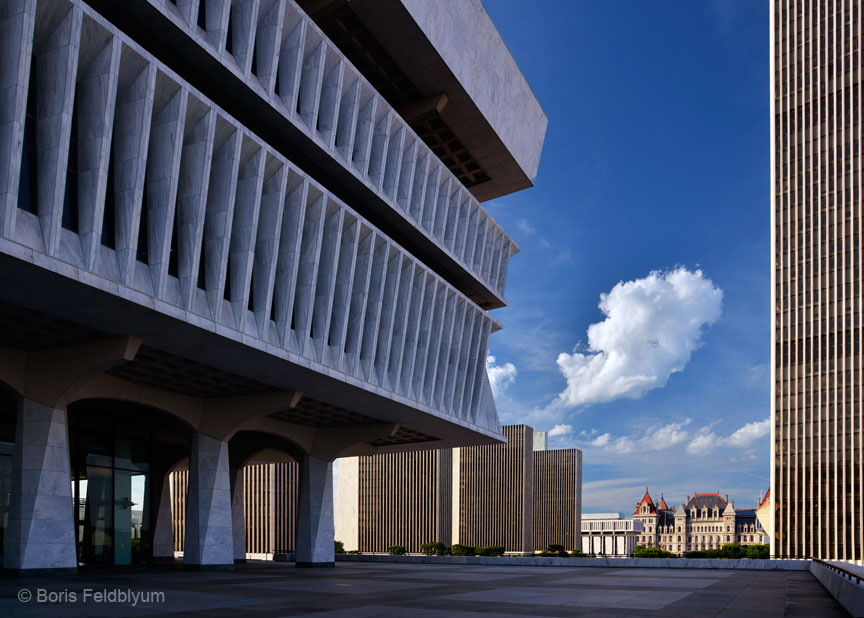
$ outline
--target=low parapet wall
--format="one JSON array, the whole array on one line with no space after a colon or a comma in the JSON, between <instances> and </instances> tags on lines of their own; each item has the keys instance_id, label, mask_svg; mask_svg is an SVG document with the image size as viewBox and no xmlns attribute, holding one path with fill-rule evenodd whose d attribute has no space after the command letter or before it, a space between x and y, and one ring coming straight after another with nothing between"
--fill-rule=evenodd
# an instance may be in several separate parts
<instances>
[{"instance_id":1,"label":"low parapet wall","mask_svg":"<svg viewBox=\"0 0 864 618\"><path fill-rule=\"evenodd\" d=\"M573 567L624 568L733 569L760 570L786 570L805 571L810 568L810 560L761 560L739 559L705 559L627 558L571 558L535 557L419 556L395 556L375 554L337 554L336 561L355 562L475 565Z\"/></svg>"},{"instance_id":2,"label":"low parapet wall","mask_svg":"<svg viewBox=\"0 0 864 618\"><path fill-rule=\"evenodd\" d=\"M820 561L812 561L810 565L809 570L834 598L854 617L864 617L864 584L862 580L864 573L860 572L861 567L857 567L840 563L836 564L831 564Z\"/></svg>"}]
</instances>

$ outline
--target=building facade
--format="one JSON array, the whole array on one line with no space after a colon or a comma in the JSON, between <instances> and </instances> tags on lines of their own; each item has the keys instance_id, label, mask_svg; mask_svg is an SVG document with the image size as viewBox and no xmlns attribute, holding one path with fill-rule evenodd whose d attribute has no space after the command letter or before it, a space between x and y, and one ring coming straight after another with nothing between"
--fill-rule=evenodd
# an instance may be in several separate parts
<instances>
[{"instance_id":1,"label":"building facade","mask_svg":"<svg viewBox=\"0 0 864 618\"><path fill-rule=\"evenodd\" d=\"M340 459L336 499L336 537L345 544L346 551L382 552L392 545L402 545L410 552L418 552L423 543L434 541L472 546L501 546L509 553L528 554L556 543L571 549L579 546L581 494L581 451L570 449L538 451L534 448L545 448L545 435L525 425L503 426L506 444Z\"/></svg>"},{"instance_id":2,"label":"building facade","mask_svg":"<svg viewBox=\"0 0 864 618\"><path fill-rule=\"evenodd\" d=\"M637 544L648 547L657 547L682 556L685 552L721 548L724 544L732 543L744 546L769 543L769 539L756 514L756 509L736 509L734 503L716 493L697 493L692 497L688 496L685 503L681 503L678 508L669 508L661 494L660 504L655 504L646 488L646 493L637 504L633 519L642 522L643 529L637 540Z\"/></svg>"},{"instance_id":3,"label":"building facade","mask_svg":"<svg viewBox=\"0 0 864 618\"><path fill-rule=\"evenodd\" d=\"M581 551L587 555L618 557L624 557L631 556L642 534L644 525L641 520L633 518L624 519L621 513L582 513L581 518Z\"/></svg>"},{"instance_id":4,"label":"building facade","mask_svg":"<svg viewBox=\"0 0 864 618\"><path fill-rule=\"evenodd\" d=\"M237 481L243 483L243 490L234 494L243 498L243 517L234 519L234 525L244 524L243 529L234 532L245 536L245 552L234 556L235 563L248 559L286 561L295 550L298 499L299 495L299 464L293 462L287 462L245 465ZM173 532L173 550L175 555L181 555L184 550L189 470L179 470L169 474L171 517Z\"/></svg>"},{"instance_id":5,"label":"building facade","mask_svg":"<svg viewBox=\"0 0 864 618\"><path fill-rule=\"evenodd\" d=\"M479 201L531 186L538 164L547 120L479 0L444 2L276 0L6 0L0 4L0 463L3 567L12 571L73 571L81 564L125 565L174 555L169 475L186 468L184 567L227 570L246 550L243 466L297 462L296 554L298 566L333 565L332 461L341 456L501 442L503 438L485 368L488 338L500 326L488 311L503 306L508 259L519 249Z\"/></svg>"},{"instance_id":6,"label":"building facade","mask_svg":"<svg viewBox=\"0 0 864 618\"><path fill-rule=\"evenodd\" d=\"M863 562L864 521L864 403L860 389L864 383L862 320L862 185L861 132L862 94L860 49L863 7L859 1L812 0L808 1L773 0L771 15L772 202L771 213L773 255L772 292L774 311L772 377L775 387L772 408L773 461L771 495L773 510L772 556Z\"/></svg>"}]
</instances>

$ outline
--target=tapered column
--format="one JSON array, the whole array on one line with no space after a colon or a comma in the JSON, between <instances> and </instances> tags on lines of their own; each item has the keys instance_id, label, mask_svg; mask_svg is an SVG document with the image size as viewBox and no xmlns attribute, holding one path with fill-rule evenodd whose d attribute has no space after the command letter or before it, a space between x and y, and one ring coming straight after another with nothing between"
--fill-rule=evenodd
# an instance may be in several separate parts
<instances>
[{"instance_id":1,"label":"tapered column","mask_svg":"<svg viewBox=\"0 0 864 618\"><path fill-rule=\"evenodd\" d=\"M246 532L244 508L245 493L244 484L244 476L243 467L232 470L233 487L232 496L232 520L234 563L245 563L247 550L246 543Z\"/></svg>"},{"instance_id":2,"label":"tapered column","mask_svg":"<svg viewBox=\"0 0 864 618\"><path fill-rule=\"evenodd\" d=\"M154 487L154 495L158 492L160 496L155 527L154 526L153 555L154 559L174 559L174 539L172 519L169 474L165 473L161 483L161 489ZM153 481L155 486L155 477Z\"/></svg>"},{"instance_id":3,"label":"tapered column","mask_svg":"<svg viewBox=\"0 0 864 618\"><path fill-rule=\"evenodd\" d=\"M296 545L296 567L334 567L334 526L332 472L332 461L307 455L302 460L300 466L300 495L298 507L298 521Z\"/></svg>"},{"instance_id":4,"label":"tapered column","mask_svg":"<svg viewBox=\"0 0 864 618\"><path fill-rule=\"evenodd\" d=\"M194 434L190 457L190 466L183 567L201 570L229 570L233 568L233 535L231 515L230 481L227 443L202 434Z\"/></svg>"},{"instance_id":5,"label":"tapered column","mask_svg":"<svg viewBox=\"0 0 864 618\"><path fill-rule=\"evenodd\" d=\"M70 467L66 410L54 408L22 397L18 407L9 517L5 545L4 568L28 574L44 572L77 572L77 565L70 477Z\"/></svg>"}]
</instances>

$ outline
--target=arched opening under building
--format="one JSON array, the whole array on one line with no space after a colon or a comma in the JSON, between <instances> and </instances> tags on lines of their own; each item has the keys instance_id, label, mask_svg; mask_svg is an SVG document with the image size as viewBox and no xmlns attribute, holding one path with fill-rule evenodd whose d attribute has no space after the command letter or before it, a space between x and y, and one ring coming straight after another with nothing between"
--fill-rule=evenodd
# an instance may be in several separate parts
<instances>
[{"instance_id":1,"label":"arched opening under building","mask_svg":"<svg viewBox=\"0 0 864 618\"><path fill-rule=\"evenodd\" d=\"M153 558L153 542L163 484L167 472L178 460L189 456L192 435L189 426L170 414L150 407L123 401L90 399L70 404L68 408L68 422L72 489L77 557L80 566L103 565L133 565L150 563Z\"/></svg>"}]
</instances>

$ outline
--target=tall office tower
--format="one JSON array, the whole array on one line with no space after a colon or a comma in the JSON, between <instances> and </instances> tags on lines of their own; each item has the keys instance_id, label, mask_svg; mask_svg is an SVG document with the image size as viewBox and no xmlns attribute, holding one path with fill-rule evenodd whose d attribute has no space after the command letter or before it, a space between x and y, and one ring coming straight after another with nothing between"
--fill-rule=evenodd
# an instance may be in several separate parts
<instances>
[{"instance_id":1,"label":"tall office tower","mask_svg":"<svg viewBox=\"0 0 864 618\"><path fill-rule=\"evenodd\" d=\"M298 566L333 566L332 462L340 456L494 443L504 440L485 369L489 335L501 327L489 310L503 306L507 264L518 248L480 202L531 186L537 172L547 119L480 0L1 0L0 5L0 491L0 541L5 569L74 571L81 564L126 565L174 555L168 475L186 467L184 567L228 570L246 552L243 466L294 461L299 465L295 545Z\"/></svg>"},{"instance_id":2,"label":"tall office tower","mask_svg":"<svg viewBox=\"0 0 864 618\"><path fill-rule=\"evenodd\" d=\"M861 284L864 258L862 254L861 63L862 2L834 0L773 0L771 37L772 95L772 220L774 317L772 367L775 388L772 406L772 498L774 505L772 552L776 557L811 557L861 562L864 531L864 412L861 388L864 383L864 311Z\"/></svg>"},{"instance_id":3,"label":"tall office tower","mask_svg":"<svg viewBox=\"0 0 864 618\"><path fill-rule=\"evenodd\" d=\"M392 545L403 545L409 552L418 552L422 543L433 541L474 546L501 546L511 553L529 553L558 543L570 550L580 547L581 473L581 451L574 449L546 450L546 436L524 425L502 427L508 443L341 459L336 497L336 534L348 550L379 552Z\"/></svg>"}]
</instances>

